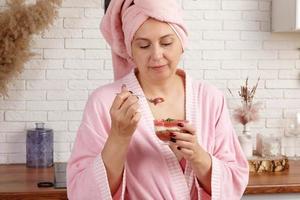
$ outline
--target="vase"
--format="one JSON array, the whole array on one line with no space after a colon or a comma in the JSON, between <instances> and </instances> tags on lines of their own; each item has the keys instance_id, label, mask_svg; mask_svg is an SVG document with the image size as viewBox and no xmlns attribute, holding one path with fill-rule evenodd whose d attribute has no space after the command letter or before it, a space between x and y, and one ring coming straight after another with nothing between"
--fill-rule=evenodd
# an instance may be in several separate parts
<instances>
[{"instance_id":1,"label":"vase","mask_svg":"<svg viewBox=\"0 0 300 200\"><path fill-rule=\"evenodd\" d=\"M238 138L242 149L246 157L249 158L253 156L253 149L252 138L249 127L246 125L244 125L242 135L239 135Z\"/></svg>"},{"instance_id":2,"label":"vase","mask_svg":"<svg viewBox=\"0 0 300 200\"><path fill-rule=\"evenodd\" d=\"M27 130L26 145L26 166L29 167L36 168L51 167L53 164L53 130L51 129L44 128L44 123L36 123L36 128Z\"/></svg>"}]
</instances>

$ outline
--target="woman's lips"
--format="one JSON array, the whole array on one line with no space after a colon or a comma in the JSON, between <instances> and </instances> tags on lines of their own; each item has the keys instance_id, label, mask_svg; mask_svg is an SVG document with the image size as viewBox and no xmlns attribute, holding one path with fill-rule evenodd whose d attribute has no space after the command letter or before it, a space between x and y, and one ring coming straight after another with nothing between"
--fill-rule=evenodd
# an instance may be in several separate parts
<instances>
[{"instance_id":1,"label":"woman's lips","mask_svg":"<svg viewBox=\"0 0 300 200\"><path fill-rule=\"evenodd\" d=\"M156 71L159 71L164 69L164 67L168 66L166 65L157 65L155 66L151 66L150 68Z\"/></svg>"}]
</instances>

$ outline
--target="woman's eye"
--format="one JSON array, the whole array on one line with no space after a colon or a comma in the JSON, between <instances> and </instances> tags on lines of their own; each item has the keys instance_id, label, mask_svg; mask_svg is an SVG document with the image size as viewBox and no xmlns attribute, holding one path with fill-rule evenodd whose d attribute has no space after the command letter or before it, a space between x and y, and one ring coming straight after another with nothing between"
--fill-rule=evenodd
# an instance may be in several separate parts
<instances>
[{"instance_id":1,"label":"woman's eye","mask_svg":"<svg viewBox=\"0 0 300 200\"><path fill-rule=\"evenodd\" d=\"M140 48L145 49L149 47L151 45L142 45L144 46L140 46Z\"/></svg>"},{"instance_id":2,"label":"woman's eye","mask_svg":"<svg viewBox=\"0 0 300 200\"><path fill-rule=\"evenodd\" d=\"M172 44L172 42L168 43L164 43L161 45L165 46L168 46Z\"/></svg>"}]
</instances>

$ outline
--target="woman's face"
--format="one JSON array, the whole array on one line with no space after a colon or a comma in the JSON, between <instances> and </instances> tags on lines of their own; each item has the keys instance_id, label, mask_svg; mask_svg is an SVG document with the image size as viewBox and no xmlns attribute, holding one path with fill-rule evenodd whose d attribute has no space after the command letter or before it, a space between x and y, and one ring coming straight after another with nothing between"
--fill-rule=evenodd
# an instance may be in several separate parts
<instances>
[{"instance_id":1,"label":"woman's face","mask_svg":"<svg viewBox=\"0 0 300 200\"><path fill-rule=\"evenodd\" d=\"M161 81L166 79L170 77L175 74L178 63L182 54L182 48L181 43L175 32L173 30L167 23L161 22L150 18L142 24L140 28L136 32L132 42L132 54L133 60L137 67L139 72L140 78L145 79L157 81Z\"/></svg>"}]
</instances>

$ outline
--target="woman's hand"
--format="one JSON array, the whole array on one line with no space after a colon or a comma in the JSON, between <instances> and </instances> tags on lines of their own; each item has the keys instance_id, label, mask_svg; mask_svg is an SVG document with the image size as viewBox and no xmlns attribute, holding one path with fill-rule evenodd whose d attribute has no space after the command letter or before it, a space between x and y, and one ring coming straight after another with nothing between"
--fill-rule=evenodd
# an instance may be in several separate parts
<instances>
[{"instance_id":1,"label":"woman's hand","mask_svg":"<svg viewBox=\"0 0 300 200\"><path fill-rule=\"evenodd\" d=\"M190 124L186 123L179 123L178 126L182 131L183 132L172 132L171 146L176 147L173 149L177 149L180 154L184 157L184 159L188 160L192 163L194 163L199 162L201 158L203 158L202 154L207 154L207 153L198 143L196 135L196 131L194 127Z\"/></svg>"},{"instance_id":2,"label":"woman's hand","mask_svg":"<svg viewBox=\"0 0 300 200\"><path fill-rule=\"evenodd\" d=\"M119 92L115 98L110 110L110 114L112 122L111 129L111 133L112 135L124 138L130 138L134 132L141 117L141 115L139 112L139 107L138 98L131 93L126 87L123 83L122 87L121 92L120 94Z\"/></svg>"}]
</instances>

